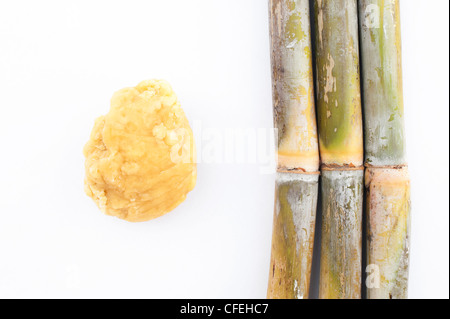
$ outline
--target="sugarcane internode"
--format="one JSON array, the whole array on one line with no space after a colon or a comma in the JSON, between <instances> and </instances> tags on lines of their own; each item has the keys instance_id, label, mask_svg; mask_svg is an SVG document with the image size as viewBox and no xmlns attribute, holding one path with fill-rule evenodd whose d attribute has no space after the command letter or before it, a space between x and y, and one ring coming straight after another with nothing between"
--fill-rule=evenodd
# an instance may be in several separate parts
<instances>
[{"instance_id":1,"label":"sugarcane internode","mask_svg":"<svg viewBox=\"0 0 450 319\"><path fill-rule=\"evenodd\" d=\"M402 299L407 298L410 243L410 227L411 223L410 206L410 182L407 167L397 169L387 168L366 168L366 175L367 221L368 228L367 241L367 261L368 267L377 267L379 282L372 286L367 284L367 297L373 299Z\"/></svg>"}]
</instances>

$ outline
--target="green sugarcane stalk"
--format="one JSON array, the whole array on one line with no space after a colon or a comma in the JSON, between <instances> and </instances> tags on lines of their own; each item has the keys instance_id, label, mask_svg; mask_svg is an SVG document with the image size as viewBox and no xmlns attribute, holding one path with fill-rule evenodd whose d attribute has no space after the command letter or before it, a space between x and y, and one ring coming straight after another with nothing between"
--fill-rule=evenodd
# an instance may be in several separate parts
<instances>
[{"instance_id":1,"label":"green sugarcane stalk","mask_svg":"<svg viewBox=\"0 0 450 319\"><path fill-rule=\"evenodd\" d=\"M409 254L411 225L410 220L410 180L407 167L405 147L401 47L400 13L399 0L360 0L359 6L363 89L364 93L366 168L368 251L367 258L368 270L368 279L366 283L367 295L369 299L406 299L408 290Z\"/></svg>"},{"instance_id":2,"label":"green sugarcane stalk","mask_svg":"<svg viewBox=\"0 0 450 319\"><path fill-rule=\"evenodd\" d=\"M319 158L314 98L309 4L309 0L269 0L273 94L274 121L278 134L277 152L278 158L278 170L276 182L275 207L269 284L267 297L273 299L300 299L309 297L309 290L312 260L318 191L319 169Z\"/></svg>"},{"instance_id":3,"label":"green sugarcane stalk","mask_svg":"<svg viewBox=\"0 0 450 319\"><path fill-rule=\"evenodd\" d=\"M315 0L315 7L317 96L320 152L322 163L322 200L323 218L321 252L320 288L319 297L323 299L343 299L348 298L357 299L361 298L362 238L363 190L363 136L359 64L358 13L356 0Z\"/></svg>"},{"instance_id":4,"label":"green sugarcane stalk","mask_svg":"<svg viewBox=\"0 0 450 319\"><path fill-rule=\"evenodd\" d=\"M361 166L363 161L363 136L359 66L358 25L358 17L356 0L315 0L316 54L317 80L317 105L320 147L320 155L323 164L341 166Z\"/></svg>"}]
</instances>

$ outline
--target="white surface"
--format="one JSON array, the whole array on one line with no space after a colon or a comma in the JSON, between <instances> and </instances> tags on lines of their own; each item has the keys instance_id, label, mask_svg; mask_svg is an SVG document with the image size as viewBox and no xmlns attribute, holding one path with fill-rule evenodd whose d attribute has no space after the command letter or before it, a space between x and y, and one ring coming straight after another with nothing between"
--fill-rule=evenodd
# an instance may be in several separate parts
<instances>
[{"instance_id":1,"label":"white surface","mask_svg":"<svg viewBox=\"0 0 450 319\"><path fill-rule=\"evenodd\" d=\"M83 192L84 162L82 151L96 117L108 111L110 98L113 92L148 78L163 78L172 83L191 122L200 122L203 128L215 128L222 132L227 128L270 128L272 124L271 86L269 56L267 2L262 0L147 0L139 1L0 1L0 93L1 101L0 132L2 179L0 186L0 297L106 297L171 298L265 298L268 278L273 207L274 174L260 174L261 164L200 164L198 168L198 184L185 203L166 216L147 223L131 224L102 214ZM402 2L405 98L409 159L413 185L413 211L410 298L449 298L449 205L448 186L449 150L448 42L449 2L445 0L408 0Z\"/></svg>"}]
</instances>

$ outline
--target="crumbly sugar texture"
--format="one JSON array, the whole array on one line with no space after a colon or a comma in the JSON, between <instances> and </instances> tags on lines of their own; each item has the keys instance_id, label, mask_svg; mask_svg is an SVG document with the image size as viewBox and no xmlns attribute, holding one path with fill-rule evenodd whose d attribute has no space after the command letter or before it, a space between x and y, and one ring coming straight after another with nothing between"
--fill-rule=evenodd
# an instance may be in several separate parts
<instances>
[{"instance_id":1,"label":"crumbly sugar texture","mask_svg":"<svg viewBox=\"0 0 450 319\"><path fill-rule=\"evenodd\" d=\"M142 81L137 87L121 89L112 96L110 113L97 119L88 142L84 147L85 165L85 191L105 214L117 217L132 222L147 221L161 216L171 211L185 200L187 194L196 186L196 158L193 134L187 119L172 88L167 82L159 80Z\"/></svg>"}]
</instances>

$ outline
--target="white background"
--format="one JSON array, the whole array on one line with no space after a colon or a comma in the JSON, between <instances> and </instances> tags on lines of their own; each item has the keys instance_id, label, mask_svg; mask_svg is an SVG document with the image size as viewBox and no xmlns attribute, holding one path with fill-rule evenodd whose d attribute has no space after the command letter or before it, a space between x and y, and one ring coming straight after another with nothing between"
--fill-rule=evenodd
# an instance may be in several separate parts
<instances>
[{"instance_id":1,"label":"white background","mask_svg":"<svg viewBox=\"0 0 450 319\"><path fill-rule=\"evenodd\" d=\"M266 0L28 1L2 1L0 5L0 163L2 169L0 191L0 297L250 298L265 298L268 280L273 208L274 174L260 174L260 164L199 164L197 187L175 211L157 220L139 224L133 224L103 215L83 192L84 162L82 151L96 117L108 111L110 98L114 91L151 78L164 78L172 84L191 122L198 121L206 128L270 128L272 124L271 88L268 33L268 9ZM409 159L413 185L413 211L410 298L449 298L449 139L449 61L449 0L405 0L401 3L403 40L405 101Z\"/></svg>"}]
</instances>

